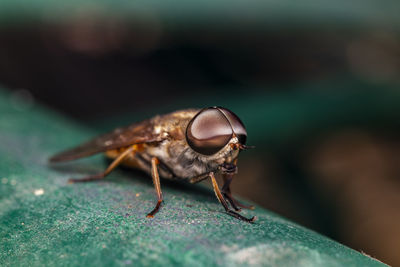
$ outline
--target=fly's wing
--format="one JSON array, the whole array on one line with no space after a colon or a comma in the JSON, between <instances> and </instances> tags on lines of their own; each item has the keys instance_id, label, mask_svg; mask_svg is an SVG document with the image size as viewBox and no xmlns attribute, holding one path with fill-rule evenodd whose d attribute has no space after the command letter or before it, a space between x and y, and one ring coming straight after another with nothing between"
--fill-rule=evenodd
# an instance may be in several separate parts
<instances>
[{"instance_id":1,"label":"fly's wing","mask_svg":"<svg viewBox=\"0 0 400 267\"><path fill-rule=\"evenodd\" d=\"M141 143L145 143L158 142L163 140L159 134L155 134L152 120L147 120L145 121L122 128L116 128L113 132L102 135L74 148L62 152L55 155L48 160L51 162L57 162L68 161L88 156L102 152Z\"/></svg>"}]
</instances>

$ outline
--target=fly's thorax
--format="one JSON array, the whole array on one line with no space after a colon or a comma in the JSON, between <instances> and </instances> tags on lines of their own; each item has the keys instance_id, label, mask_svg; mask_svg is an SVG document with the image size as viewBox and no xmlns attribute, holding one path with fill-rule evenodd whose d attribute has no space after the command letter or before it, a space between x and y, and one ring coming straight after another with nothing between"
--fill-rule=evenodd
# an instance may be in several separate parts
<instances>
[{"instance_id":1,"label":"fly's thorax","mask_svg":"<svg viewBox=\"0 0 400 267\"><path fill-rule=\"evenodd\" d=\"M199 111L195 109L190 109L186 110L182 110L167 114L166 115L153 117L152 122L154 126L153 130L157 134L169 134L167 135L172 138L176 138L177 132L183 132L178 134L178 136L182 136L178 139L184 138L184 134L186 130L186 127L189 122L196 114Z\"/></svg>"}]
</instances>

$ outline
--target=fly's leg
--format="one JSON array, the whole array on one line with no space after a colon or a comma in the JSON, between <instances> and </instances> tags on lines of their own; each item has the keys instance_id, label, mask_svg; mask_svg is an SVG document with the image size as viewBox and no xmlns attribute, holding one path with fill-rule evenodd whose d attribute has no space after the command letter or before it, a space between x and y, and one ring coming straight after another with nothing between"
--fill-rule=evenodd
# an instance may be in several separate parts
<instances>
[{"instance_id":1,"label":"fly's leg","mask_svg":"<svg viewBox=\"0 0 400 267\"><path fill-rule=\"evenodd\" d=\"M134 146L132 146L126 150L117 157L107 168L104 172L97 174L88 176L83 178L77 179L70 179L69 178L68 183L87 182L93 181L100 180L104 178L122 162L130 153L134 152Z\"/></svg>"},{"instance_id":2,"label":"fly's leg","mask_svg":"<svg viewBox=\"0 0 400 267\"><path fill-rule=\"evenodd\" d=\"M163 201L162 191L161 191L159 174L158 171L157 167L159 163L159 160L155 157L154 156L151 160L151 173L154 186L157 194L158 200L158 201L154 209L149 213L148 213L146 217L149 218L153 218L156 213L158 212L161 205Z\"/></svg>"},{"instance_id":3,"label":"fly's leg","mask_svg":"<svg viewBox=\"0 0 400 267\"><path fill-rule=\"evenodd\" d=\"M232 216L238 219L248 222L253 222L257 219L255 218L257 217L247 218L232 210L230 210L226 201L221 192L217 183L213 172L211 172L210 171L209 176L212 182L213 188L217 198L224 208L227 213Z\"/></svg>"},{"instance_id":4,"label":"fly's leg","mask_svg":"<svg viewBox=\"0 0 400 267\"><path fill-rule=\"evenodd\" d=\"M233 178L233 175L229 175L224 174L223 176L224 184L221 191L225 199L229 200L228 201L235 210L236 211L240 212L241 210L236 204L236 203L231 194L230 188L230 184Z\"/></svg>"},{"instance_id":5,"label":"fly's leg","mask_svg":"<svg viewBox=\"0 0 400 267\"><path fill-rule=\"evenodd\" d=\"M231 183L233 179L233 174L223 174L224 185L223 186L221 191L224 196L229 202L233 208L237 211L238 211L242 210L239 208L242 208L254 210L255 208L254 206L250 205L246 205L241 203L235 199L233 197L231 193L230 186Z\"/></svg>"}]
</instances>

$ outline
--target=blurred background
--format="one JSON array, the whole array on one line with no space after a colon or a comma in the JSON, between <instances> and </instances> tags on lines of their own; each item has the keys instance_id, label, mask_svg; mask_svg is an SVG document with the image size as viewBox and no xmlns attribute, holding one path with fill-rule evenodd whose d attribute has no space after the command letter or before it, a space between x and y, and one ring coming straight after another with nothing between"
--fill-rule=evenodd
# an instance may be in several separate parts
<instances>
[{"instance_id":1,"label":"blurred background","mask_svg":"<svg viewBox=\"0 0 400 267\"><path fill-rule=\"evenodd\" d=\"M400 1L327 1L307 0L296 2L286 0L256 1L131 1L70 1L66 3L44 0L3 0L0 6L0 83L10 94L17 107L25 108L38 103L74 119L89 128L102 132L157 114L190 107L224 106L234 111L244 122L248 131L248 143L257 147L240 155L238 175L232 185L235 193L296 222L394 266L400 266L400 137Z\"/></svg>"}]
</instances>

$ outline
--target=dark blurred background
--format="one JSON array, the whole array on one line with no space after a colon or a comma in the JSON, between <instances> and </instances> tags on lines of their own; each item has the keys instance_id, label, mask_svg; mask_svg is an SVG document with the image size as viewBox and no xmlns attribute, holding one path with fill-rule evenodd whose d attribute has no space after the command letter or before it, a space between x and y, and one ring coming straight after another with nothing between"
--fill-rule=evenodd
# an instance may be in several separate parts
<instances>
[{"instance_id":1,"label":"dark blurred background","mask_svg":"<svg viewBox=\"0 0 400 267\"><path fill-rule=\"evenodd\" d=\"M101 132L159 113L190 107L226 106L239 115L247 126L250 144L257 148L240 156L240 171L233 184L234 192L288 218L394 266L400 266L400 156L400 15L399 1L337 1L326 3L311 0L295 3L290 1L246 2L223 1L190 3L181 1L130 3L122 1L74 1L62 4L49 1L17 1L5 0L0 7L0 84L10 91L12 101L24 108L38 102Z\"/></svg>"}]
</instances>

